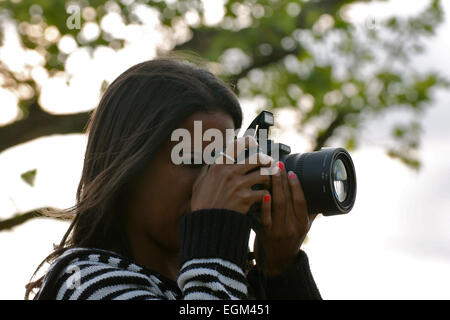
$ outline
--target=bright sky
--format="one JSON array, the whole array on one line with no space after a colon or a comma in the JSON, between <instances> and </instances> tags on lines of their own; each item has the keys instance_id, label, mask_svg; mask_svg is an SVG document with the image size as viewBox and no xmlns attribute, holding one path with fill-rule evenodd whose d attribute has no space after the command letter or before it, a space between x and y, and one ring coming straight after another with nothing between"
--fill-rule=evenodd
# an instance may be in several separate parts
<instances>
[{"instance_id":1,"label":"bright sky","mask_svg":"<svg viewBox=\"0 0 450 320\"><path fill-rule=\"evenodd\" d=\"M418 174L390 159L378 147L366 145L352 154L358 177L358 192L355 207L348 215L317 218L309 234L309 241L303 246L309 257L312 271L324 299L450 299L450 200L447 189L450 185L450 143L449 109L450 93L438 92L435 106L425 115L423 122L425 130L421 150L423 168ZM8 150L0 155L0 219L41 206L68 207L74 203L76 188L80 177L86 138L80 135L68 135L43 138ZM71 112L93 108L97 100L101 74L111 81L128 67L153 55L152 44L163 40L151 38L146 32L133 33L133 39L128 48L116 56L111 50L103 49L96 53L95 62L90 60L84 51L78 51L72 55L69 69L75 73L70 89L61 81L50 79L44 87L42 99L49 110L57 112ZM35 219L9 232L0 232L0 250L2 257L0 268L0 299L22 299L25 285L37 265L50 251L53 243L59 242L69 224L50 220ZM427 54L417 59L417 65L440 70L450 79L449 44L450 22L446 21L436 36L427 43ZM356 24L364 24L370 16L381 17L388 14L409 15L422 9L426 1L410 1L406 7L404 1L397 0L384 3L358 6L351 13ZM13 118L16 111L13 98L6 92L0 90L0 124ZM282 141L292 146L294 152L300 152L308 144L293 133L286 132ZM34 188L21 181L20 174L34 168L38 169ZM245 111L244 128L253 116L252 111L258 102L242 101ZM9 59L18 64L24 56L17 52L8 54L0 50L0 58L5 61ZM371 123L365 132L368 137L384 124L380 121ZM288 124L289 114L281 114L278 120ZM443 0L446 16L450 11L450 3ZM211 21L221 19L217 15ZM42 72L36 74L45 78Z\"/></svg>"}]
</instances>

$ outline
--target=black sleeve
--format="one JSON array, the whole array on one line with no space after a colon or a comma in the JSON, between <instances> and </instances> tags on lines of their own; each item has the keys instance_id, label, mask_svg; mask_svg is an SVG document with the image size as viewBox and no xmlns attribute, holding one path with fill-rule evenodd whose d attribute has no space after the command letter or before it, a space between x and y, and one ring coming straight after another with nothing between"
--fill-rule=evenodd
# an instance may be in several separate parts
<instances>
[{"instance_id":1,"label":"black sleeve","mask_svg":"<svg viewBox=\"0 0 450 320\"><path fill-rule=\"evenodd\" d=\"M266 290L266 297L270 300L321 300L322 298L313 278L310 268L308 258L304 251L300 250L293 264L280 274L276 276L267 277ZM259 287L258 282L258 273L256 265L247 273L247 279L252 291Z\"/></svg>"}]
</instances>

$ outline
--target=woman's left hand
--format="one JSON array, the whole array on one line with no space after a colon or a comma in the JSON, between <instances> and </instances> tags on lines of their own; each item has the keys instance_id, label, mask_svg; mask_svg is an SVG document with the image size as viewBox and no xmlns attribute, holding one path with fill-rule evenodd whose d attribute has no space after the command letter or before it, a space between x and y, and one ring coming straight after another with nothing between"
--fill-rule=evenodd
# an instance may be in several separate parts
<instances>
[{"instance_id":1,"label":"woman's left hand","mask_svg":"<svg viewBox=\"0 0 450 320\"><path fill-rule=\"evenodd\" d=\"M306 200L298 177L292 172L287 173L283 163L278 163L277 173L272 175L272 194L263 198L261 209L261 223L262 221L261 235L266 255L266 260L267 274L272 276L279 274L292 263L295 259L316 215L317 214L308 214ZM255 240L255 253L257 253L257 244Z\"/></svg>"}]
</instances>

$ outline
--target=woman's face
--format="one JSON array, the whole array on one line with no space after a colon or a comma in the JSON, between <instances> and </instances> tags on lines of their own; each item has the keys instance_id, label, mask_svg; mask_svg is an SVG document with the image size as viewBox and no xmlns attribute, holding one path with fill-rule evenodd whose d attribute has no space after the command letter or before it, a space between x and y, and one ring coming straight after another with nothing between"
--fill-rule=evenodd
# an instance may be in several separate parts
<instances>
[{"instance_id":1,"label":"woman's face","mask_svg":"<svg viewBox=\"0 0 450 320\"><path fill-rule=\"evenodd\" d=\"M171 158L172 148L180 142L169 140L160 147L156 155L144 172L132 186L130 204L128 212L128 230L134 251L138 245L141 251L146 250L145 245L156 245L163 250L177 253L179 246L179 232L178 225L181 217L190 211L190 203L193 185L201 170L201 165L187 164L174 164ZM219 129L224 137L223 144L225 146L226 129L235 129L232 117L222 112L208 113L194 113L182 122L179 127L189 131L191 138L191 146L194 147L194 121L201 121L202 133L211 128ZM202 150L211 142L202 140Z\"/></svg>"}]
</instances>

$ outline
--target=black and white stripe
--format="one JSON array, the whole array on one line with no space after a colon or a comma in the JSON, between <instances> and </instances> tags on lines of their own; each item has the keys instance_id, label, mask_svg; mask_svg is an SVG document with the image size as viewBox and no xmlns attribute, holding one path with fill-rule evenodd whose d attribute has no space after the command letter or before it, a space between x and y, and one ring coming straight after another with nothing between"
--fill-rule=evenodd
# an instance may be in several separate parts
<instances>
[{"instance_id":1,"label":"black and white stripe","mask_svg":"<svg viewBox=\"0 0 450 320\"><path fill-rule=\"evenodd\" d=\"M264 287L255 267L245 274L244 269L250 230L250 223L248 217L237 212L223 209L205 209L192 212L182 217L180 224L180 240L179 263L180 269L176 282L144 267L127 260L114 252L92 248L75 248L69 249L53 262L45 278L37 299L90 300L126 300L137 299L156 300L167 299L171 300L180 299L198 300L203 299L248 299L250 290L252 297L267 297L271 299L321 299L320 294L313 280L306 254L301 250L294 263L281 274L274 277L268 277Z\"/></svg>"},{"instance_id":2,"label":"black and white stripe","mask_svg":"<svg viewBox=\"0 0 450 320\"><path fill-rule=\"evenodd\" d=\"M180 229L179 274L176 282L144 267L127 260L114 252L92 248L71 248L54 261L47 273L37 299L66 299L70 300L109 299L125 300L138 299L156 300L167 299L173 300L178 299L247 299L251 290L252 297L265 296L262 292L266 292L269 299L321 299L320 294L313 280L306 255L302 250L294 263L281 274L267 279L267 285L264 289L254 266L246 275L243 270L247 253L250 229L248 217L237 212L224 209L203 209L186 214L181 220Z\"/></svg>"},{"instance_id":3,"label":"black and white stripe","mask_svg":"<svg viewBox=\"0 0 450 320\"><path fill-rule=\"evenodd\" d=\"M224 209L201 209L182 216L180 224L180 244L179 263L180 269L176 282L129 261L113 252L91 248L70 248L54 262L47 276L39 297L43 299L83 300L88 299L246 299L248 294L246 278L243 269L246 257L250 228L250 221L244 214Z\"/></svg>"},{"instance_id":4,"label":"black and white stripe","mask_svg":"<svg viewBox=\"0 0 450 320\"><path fill-rule=\"evenodd\" d=\"M54 286L55 299L62 300L128 300L135 299L156 300L167 299L171 300L178 299L245 299L247 295L247 288L245 275L240 267L223 259L194 259L186 262L180 271L177 283L169 280L143 267L127 261L114 253L104 250L81 248L76 248L68 250L53 263L49 271L59 269L57 277L51 281L46 278L43 285L43 290L48 290L50 286ZM72 259L64 259L71 255Z\"/></svg>"},{"instance_id":5,"label":"black and white stripe","mask_svg":"<svg viewBox=\"0 0 450 320\"><path fill-rule=\"evenodd\" d=\"M223 259L216 258L214 259L194 259L186 262L182 267L177 281L180 288L182 288L185 299L199 299L199 294L202 293L209 295L211 299L245 299L248 292L245 275L242 269L236 265Z\"/></svg>"}]
</instances>

